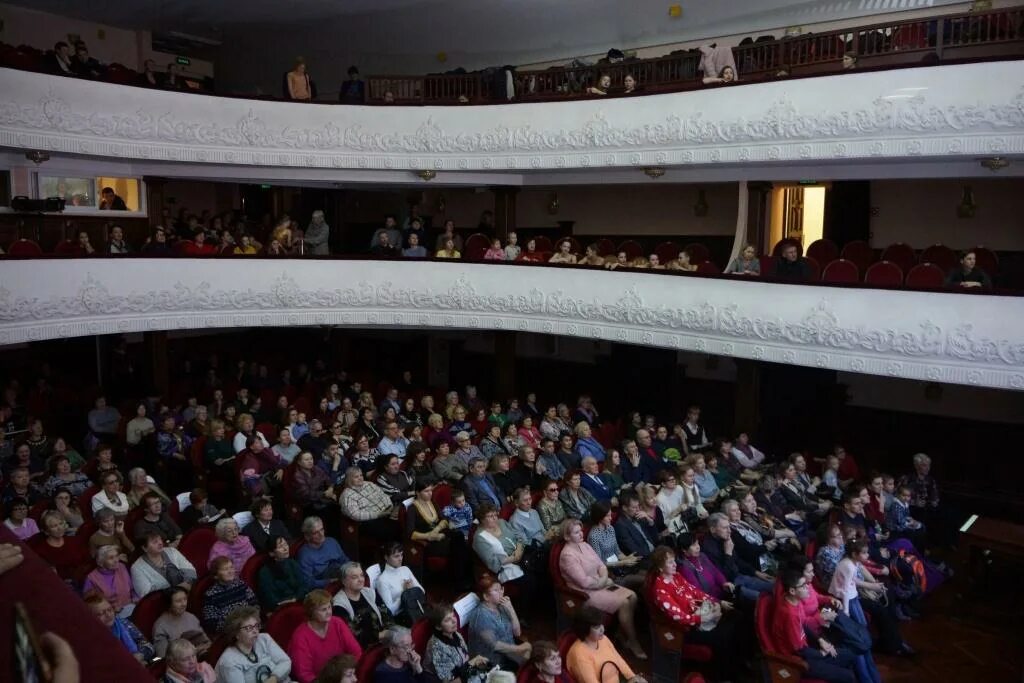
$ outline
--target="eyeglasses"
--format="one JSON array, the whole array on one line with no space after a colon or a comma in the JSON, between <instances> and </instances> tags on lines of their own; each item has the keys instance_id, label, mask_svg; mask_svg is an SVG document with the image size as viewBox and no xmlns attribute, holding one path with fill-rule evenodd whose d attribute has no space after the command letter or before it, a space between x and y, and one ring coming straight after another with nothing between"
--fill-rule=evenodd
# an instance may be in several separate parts
<instances>
[{"instance_id":1,"label":"eyeglasses","mask_svg":"<svg viewBox=\"0 0 1024 683\"><path fill-rule=\"evenodd\" d=\"M258 622L254 624L246 624L241 626L239 630L250 632L258 632L262 625Z\"/></svg>"},{"instance_id":2,"label":"eyeglasses","mask_svg":"<svg viewBox=\"0 0 1024 683\"><path fill-rule=\"evenodd\" d=\"M553 488L549 488L545 491L549 492L553 492L556 493L560 490L556 487L551 487Z\"/></svg>"}]
</instances>

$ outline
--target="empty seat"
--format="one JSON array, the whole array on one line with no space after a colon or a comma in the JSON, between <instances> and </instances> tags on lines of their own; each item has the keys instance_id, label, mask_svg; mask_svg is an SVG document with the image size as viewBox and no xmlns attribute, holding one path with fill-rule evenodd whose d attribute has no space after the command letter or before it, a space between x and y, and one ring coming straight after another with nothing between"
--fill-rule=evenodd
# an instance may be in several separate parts
<instances>
[{"instance_id":1,"label":"empty seat","mask_svg":"<svg viewBox=\"0 0 1024 683\"><path fill-rule=\"evenodd\" d=\"M644 251L641 244L635 240L626 240L619 244L618 251L625 251L628 260L631 261L644 255Z\"/></svg>"},{"instance_id":2,"label":"empty seat","mask_svg":"<svg viewBox=\"0 0 1024 683\"><path fill-rule=\"evenodd\" d=\"M35 241L22 238L11 244L8 250L8 254L12 256L26 256L31 257L40 256L44 253L41 248Z\"/></svg>"},{"instance_id":3,"label":"empty seat","mask_svg":"<svg viewBox=\"0 0 1024 683\"><path fill-rule=\"evenodd\" d=\"M898 287L902 285L904 277L903 270L899 265L890 261L883 260L870 266L865 275L865 284L873 286Z\"/></svg>"},{"instance_id":4,"label":"empty seat","mask_svg":"<svg viewBox=\"0 0 1024 683\"><path fill-rule=\"evenodd\" d=\"M689 243L682 248L690 253L691 261L692 264L700 264L710 260L710 251L703 243Z\"/></svg>"},{"instance_id":5,"label":"empty seat","mask_svg":"<svg viewBox=\"0 0 1024 683\"><path fill-rule=\"evenodd\" d=\"M717 265L710 261L702 261L698 266L696 272L705 274L709 274L716 275L721 273L721 272Z\"/></svg>"},{"instance_id":6,"label":"empty seat","mask_svg":"<svg viewBox=\"0 0 1024 683\"><path fill-rule=\"evenodd\" d=\"M463 257L469 260L481 260L490 245L490 239L486 236L480 233L475 233L467 238L465 242Z\"/></svg>"},{"instance_id":7,"label":"empty seat","mask_svg":"<svg viewBox=\"0 0 1024 683\"><path fill-rule=\"evenodd\" d=\"M806 260L810 269L810 281L818 281L821 277L821 267L819 263L816 259L809 257L805 257Z\"/></svg>"},{"instance_id":8,"label":"empty seat","mask_svg":"<svg viewBox=\"0 0 1024 683\"><path fill-rule=\"evenodd\" d=\"M923 250L920 255L919 262L923 264L930 263L939 267L943 272L947 272L953 269L957 264L959 259L955 251L948 247L942 244L935 244Z\"/></svg>"},{"instance_id":9,"label":"empty seat","mask_svg":"<svg viewBox=\"0 0 1024 683\"><path fill-rule=\"evenodd\" d=\"M908 244L902 243L895 243L890 245L882 252L881 261L888 261L900 267L903 272L909 271L917 262L914 250Z\"/></svg>"},{"instance_id":10,"label":"empty seat","mask_svg":"<svg viewBox=\"0 0 1024 683\"><path fill-rule=\"evenodd\" d=\"M827 269L827 266L839 258L839 248L833 241L826 239L820 239L813 242L807 249L807 256L814 258Z\"/></svg>"},{"instance_id":11,"label":"empty seat","mask_svg":"<svg viewBox=\"0 0 1024 683\"><path fill-rule=\"evenodd\" d=\"M976 267L981 269L991 277L993 277L999 272L999 261L997 255L993 251L982 246L978 246L968 250L975 253L976 257Z\"/></svg>"},{"instance_id":12,"label":"empty seat","mask_svg":"<svg viewBox=\"0 0 1024 683\"><path fill-rule=\"evenodd\" d=\"M931 263L922 263L912 268L906 276L905 285L909 287L927 289L935 289L944 287L945 272L936 265Z\"/></svg>"},{"instance_id":13,"label":"empty seat","mask_svg":"<svg viewBox=\"0 0 1024 683\"><path fill-rule=\"evenodd\" d=\"M661 242L655 249L654 252L659 258L661 263L665 264L676 259L680 253L681 249L677 243L671 241Z\"/></svg>"},{"instance_id":14,"label":"empty seat","mask_svg":"<svg viewBox=\"0 0 1024 683\"><path fill-rule=\"evenodd\" d=\"M859 270L853 261L842 259L830 261L825 267L821 278L823 282L838 283L855 283L859 281Z\"/></svg>"},{"instance_id":15,"label":"empty seat","mask_svg":"<svg viewBox=\"0 0 1024 683\"><path fill-rule=\"evenodd\" d=\"M537 251L542 252L551 252L553 248L551 240L546 236L541 235L533 238L535 242Z\"/></svg>"},{"instance_id":16,"label":"empty seat","mask_svg":"<svg viewBox=\"0 0 1024 683\"><path fill-rule=\"evenodd\" d=\"M615 254L615 244L609 238L603 238L594 243L597 254L603 257Z\"/></svg>"},{"instance_id":17,"label":"empty seat","mask_svg":"<svg viewBox=\"0 0 1024 683\"><path fill-rule=\"evenodd\" d=\"M877 259L874 251L867 242L860 240L856 240L845 245L841 253L841 258L853 261L861 272L866 272L869 266L874 263Z\"/></svg>"}]
</instances>

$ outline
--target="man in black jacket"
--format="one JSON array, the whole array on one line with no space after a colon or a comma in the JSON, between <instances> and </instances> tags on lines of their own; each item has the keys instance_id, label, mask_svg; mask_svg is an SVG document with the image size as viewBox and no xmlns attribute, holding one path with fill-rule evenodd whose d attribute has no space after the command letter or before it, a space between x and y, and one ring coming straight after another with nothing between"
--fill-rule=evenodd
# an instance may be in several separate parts
<instances>
[{"instance_id":1,"label":"man in black jacket","mask_svg":"<svg viewBox=\"0 0 1024 683\"><path fill-rule=\"evenodd\" d=\"M781 280L799 282L806 282L811 280L812 271L809 262L798 254L797 246L794 244L787 244L782 251L781 257L777 262L774 277Z\"/></svg>"},{"instance_id":2,"label":"man in black jacket","mask_svg":"<svg viewBox=\"0 0 1024 683\"><path fill-rule=\"evenodd\" d=\"M617 541L623 553L640 557L646 563L650 555L661 542L653 520L645 513L641 511L639 499L636 494L631 491L624 491L620 497L620 514L614 525Z\"/></svg>"},{"instance_id":3,"label":"man in black jacket","mask_svg":"<svg viewBox=\"0 0 1024 683\"><path fill-rule=\"evenodd\" d=\"M708 519L709 533L703 538L702 547L707 556L730 582L734 583L740 597L747 601L756 602L758 595L762 593L770 593L773 588L773 582L770 576L760 571L759 567L752 566L740 557L735 551L735 544L731 537L732 531L727 517L721 513L713 513Z\"/></svg>"}]
</instances>

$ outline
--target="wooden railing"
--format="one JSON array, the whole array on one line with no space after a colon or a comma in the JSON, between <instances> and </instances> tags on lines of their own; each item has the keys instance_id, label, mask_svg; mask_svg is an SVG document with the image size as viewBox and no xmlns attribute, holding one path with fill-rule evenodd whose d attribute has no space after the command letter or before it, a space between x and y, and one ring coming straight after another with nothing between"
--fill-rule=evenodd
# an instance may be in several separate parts
<instances>
[{"instance_id":1,"label":"wooden railing","mask_svg":"<svg viewBox=\"0 0 1024 683\"><path fill-rule=\"evenodd\" d=\"M742 44L732 49L741 82L838 72L843 69L843 57L848 54L856 58L856 68L884 68L963 60L1024 56L1024 6L994 11L967 13L875 24L867 26ZM604 75L611 77L611 94L624 94L623 81L628 73L636 82L636 94L692 90L703 86L697 68L701 57L697 50L685 50L669 56L604 65L566 67L514 72L514 101L565 99L581 96ZM487 72L453 75L409 76L369 76L365 92L368 103L382 103L389 91L395 103L450 104L487 104L508 100L504 81Z\"/></svg>"}]
</instances>

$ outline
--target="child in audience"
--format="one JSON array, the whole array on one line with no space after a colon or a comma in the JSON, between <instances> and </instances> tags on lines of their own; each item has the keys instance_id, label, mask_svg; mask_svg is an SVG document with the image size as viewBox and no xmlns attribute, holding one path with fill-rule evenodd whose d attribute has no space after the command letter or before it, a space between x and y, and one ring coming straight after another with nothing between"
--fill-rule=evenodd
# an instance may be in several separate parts
<instances>
[{"instance_id":1,"label":"child in audience","mask_svg":"<svg viewBox=\"0 0 1024 683\"><path fill-rule=\"evenodd\" d=\"M473 512L472 508L466 501L465 493L459 489L452 492L451 503L444 508L441 515L449 522L449 528L459 532L467 539L469 534L473 519Z\"/></svg>"},{"instance_id":2,"label":"child in audience","mask_svg":"<svg viewBox=\"0 0 1024 683\"><path fill-rule=\"evenodd\" d=\"M521 248L518 244L517 234L511 231L508 235L508 242L504 249L505 253L505 260L514 261L518 259L521 253Z\"/></svg>"},{"instance_id":3,"label":"child in audience","mask_svg":"<svg viewBox=\"0 0 1024 683\"><path fill-rule=\"evenodd\" d=\"M492 242L490 247L484 254L484 260L506 260L506 255L504 250L502 247L500 239L495 238Z\"/></svg>"},{"instance_id":4,"label":"child in audience","mask_svg":"<svg viewBox=\"0 0 1024 683\"><path fill-rule=\"evenodd\" d=\"M895 479L893 475L887 474L882 474L883 486L883 491L882 495L884 511L887 515L895 497Z\"/></svg>"},{"instance_id":5,"label":"child in audience","mask_svg":"<svg viewBox=\"0 0 1024 683\"><path fill-rule=\"evenodd\" d=\"M818 493L829 496L835 500L840 500L842 492L839 486L838 472L839 464L839 460L836 455L830 454L825 459L825 468L822 475L822 490Z\"/></svg>"}]
</instances>

